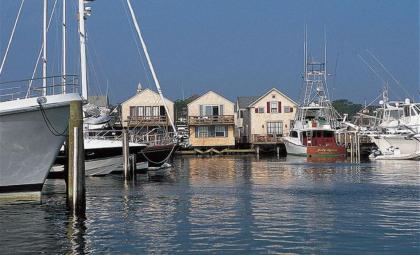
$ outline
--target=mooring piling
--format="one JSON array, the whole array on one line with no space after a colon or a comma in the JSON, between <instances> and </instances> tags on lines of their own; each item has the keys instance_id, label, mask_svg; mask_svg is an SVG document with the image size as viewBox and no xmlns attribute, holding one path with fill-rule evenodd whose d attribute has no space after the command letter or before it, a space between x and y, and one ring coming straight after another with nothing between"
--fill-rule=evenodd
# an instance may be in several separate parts
<instances>
[{"instance_id":1,"label":"mooring piling","mask_svg":"<svg viewBox=\"0 0 420 255\"><path fill-rule=\"evenodd\" d=\"M67 204L76 216L84 216L86 207L85 182L84 146L83 133L83 126L82 103L81 101L74 101L70 103L70 110L68 130L68 140L67 151L68 155L67 172Z\"/></svg>"},{"instance_id":2,"label":"mooring piling","mask_svg":"<svg viewBox=\"0 0 420 255\"><path fill-rule=\"evenodd\" d=\"M136 178L137 166L136 161L137 163L137 155L135 154L131 154L130 157L130 173L131 177L135 180Z\"/></svg>"},{"instance_id":3,"label":"mooring piling","mask_svg":"<svg viewBox=\"0 0 420 255\"><path fill-rule=\"evenodd\" d=\"M126 128L124 128L122 134L123 155L123 161L124 175L125 179L130 179L130 168L129 149L129 142L128 129Z\"/></svg>"}]
</instances>

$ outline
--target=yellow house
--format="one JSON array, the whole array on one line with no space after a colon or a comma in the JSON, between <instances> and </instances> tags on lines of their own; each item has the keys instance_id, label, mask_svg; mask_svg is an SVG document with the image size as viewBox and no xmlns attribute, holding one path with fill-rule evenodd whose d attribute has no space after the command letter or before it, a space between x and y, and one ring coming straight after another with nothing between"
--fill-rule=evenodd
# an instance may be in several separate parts
<instances>
[{"instance_id":1,"label":"yellow house","mask_svg":"<svg viewBox=\"0 0 420 255\"><path fill-rule=\"evenodd\" d=\"M127 127L135 129L142 133L150 132L154 129L164 129L172 131L169 119L162 100L158 93L146 88L147 89L138 89L136 94L121 104L121 115L123 127ZM174 103L170 100L165 98L165 102L168 109L169 115L173 121L174 119Z\"/></svg>"},{"instance_id":2,"label":"yellow house","mask_svg":"<svg viewBox=\"0 0 420 255\"><path fill-rule=\"evenodd\" d=\"M235 145L234 128L235 128L234 107L234 103L220 95L212 91L209 91L188 104L188 110L189 140L190 144L194 147L229 147Z\"/></svg>"},{"instance_id":3,"label":"yellow house","mask_svg":"<svg viewBox=\"0 0 420 255\"><path fill-rule=\"evenodd\" d=\"M275 142L279 141L279 138L288 134L290 128L293 123L298 104L277 89L276 88L272 88L262 96L250 103L243 114L243 124L245 140L249 143L266 142Z\"/></svg>"}]
</instances>

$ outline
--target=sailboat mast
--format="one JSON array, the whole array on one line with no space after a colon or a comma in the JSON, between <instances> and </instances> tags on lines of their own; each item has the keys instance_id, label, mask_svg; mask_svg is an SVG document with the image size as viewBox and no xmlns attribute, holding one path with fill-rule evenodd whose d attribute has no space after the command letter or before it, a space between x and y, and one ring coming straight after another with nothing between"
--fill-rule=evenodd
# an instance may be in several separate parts
<instances>
[{"instance_id":1,"label":"sailboat mast","mask_svg":"<svg viewBox=\"0 0 420 255\"><path fill-rule=\"evenodd\" d=\"M130 0L127 0L127 4L129 8L132 19L133 22L137 33L142 45L143 50L147 60L153 78L157 89L164 106L169 120L174 132L175 136L177 136L178 135L173 121L169 113L167 105L162 93L159 81L156 74L152 63L148 52L147 47L142 36L137 20L132 7L131 4Z\"/></svg>"},{"instance_id":2,"label":"sailboat mast","mask_svg":"<svg viewBox=\"0 0 420 255\"><path fill-rule=\"evenodd\" d=\"M84 0L79 0L78 7L79 7L78 11L79 23L79 31L80 53L80 66L81 70L80 70L82 94L83 99L88 100L88 89L87 74L86 61L87 63L86 56L86 43L85 22L85 11Z\"/></svg>"},{"instance_id":3,"label":"sailboat mast","mask_svg":"<svg viewBox=\"0 0 420 255\"><path fill-rule=\"evenodd\" d=\"M63 0L62 3L62 93L65 94L66 94L66 0Z\"/></svg>"},{"instance_id":4,"label":"sailboat mast","mask_svg":"<svg viewBox=\"0 0 420 255\"><path fill-rule=\"evenodd\" d=\"M43 66L42 70L43 82L43 95L45 96L47 93L47 8L47 0L44 0L43 3Z\"/></svg>"}]
</instances>

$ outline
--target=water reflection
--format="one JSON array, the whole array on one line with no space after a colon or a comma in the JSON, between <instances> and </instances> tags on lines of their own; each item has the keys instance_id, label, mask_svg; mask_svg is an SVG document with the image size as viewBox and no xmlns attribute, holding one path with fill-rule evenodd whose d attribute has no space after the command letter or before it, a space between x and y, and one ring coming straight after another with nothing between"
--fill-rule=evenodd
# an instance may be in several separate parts
<instances>
[{"instance_id":1,"label":"water reflection","mask_svg":"<svg viewBox=\"0 0 420 255\"><path fill-rule=\"evenodd\" d=\"M185 157L175 159L171 177L158 182L150 182L143 178L128 182L118 175L101 178L87 178L87 203L86 220L73 217L66 212L63 185L55 182L47 184L47 192L42 205L0 205L0 228L8 230L0 236L1 249L6 253L27 251L55 253L144 253L162 254L175 253L190 254L203 253L289 253L293 254L312 253L372 252L385 254L418 252L420 239L419 184L420 162L375 162L362 164L334 163L307 163L304 158L256 158L252 156L218 157Z\"/></svg>"}]
</instances>

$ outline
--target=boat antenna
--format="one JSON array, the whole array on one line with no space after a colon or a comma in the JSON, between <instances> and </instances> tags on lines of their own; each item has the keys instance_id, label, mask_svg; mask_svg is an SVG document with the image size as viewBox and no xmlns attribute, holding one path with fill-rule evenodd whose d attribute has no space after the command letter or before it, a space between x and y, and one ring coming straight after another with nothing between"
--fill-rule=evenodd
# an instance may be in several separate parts
<instances>
[{"instance_id":1,"label":"boat antenna","mask_svg":"<svg viewBox=\"0 0 420 255\"><path fill-rule=\"evenodd\" d=\"M164 106L170 123L174 132L175 136L178 136L178 134L172 119L169 113L168 107L167 106L166 101L162 93L161 87L152 63L148 52L147 47L143 38L138 22L131 4L130 0L126 0L136 31L142 45L143 50L147 60L154 82L159 94Z\"/></svg>"},{"instance_id":2,"label":"boat antenna","mask_svg":"<svg viewBox=\"0 0 420 255\"><path fill-rule=\"evenodd\" d=\"M19 20L21 11L23 7L25 0L22 0L19 8L17 16L14 23L11 35L8 42L4 57L3 58L0 68L0 76L1 76L4 66L5 62L7 58L10 47L11 44L14 36L17 24Z\"/></svg>"}]
</instances>

